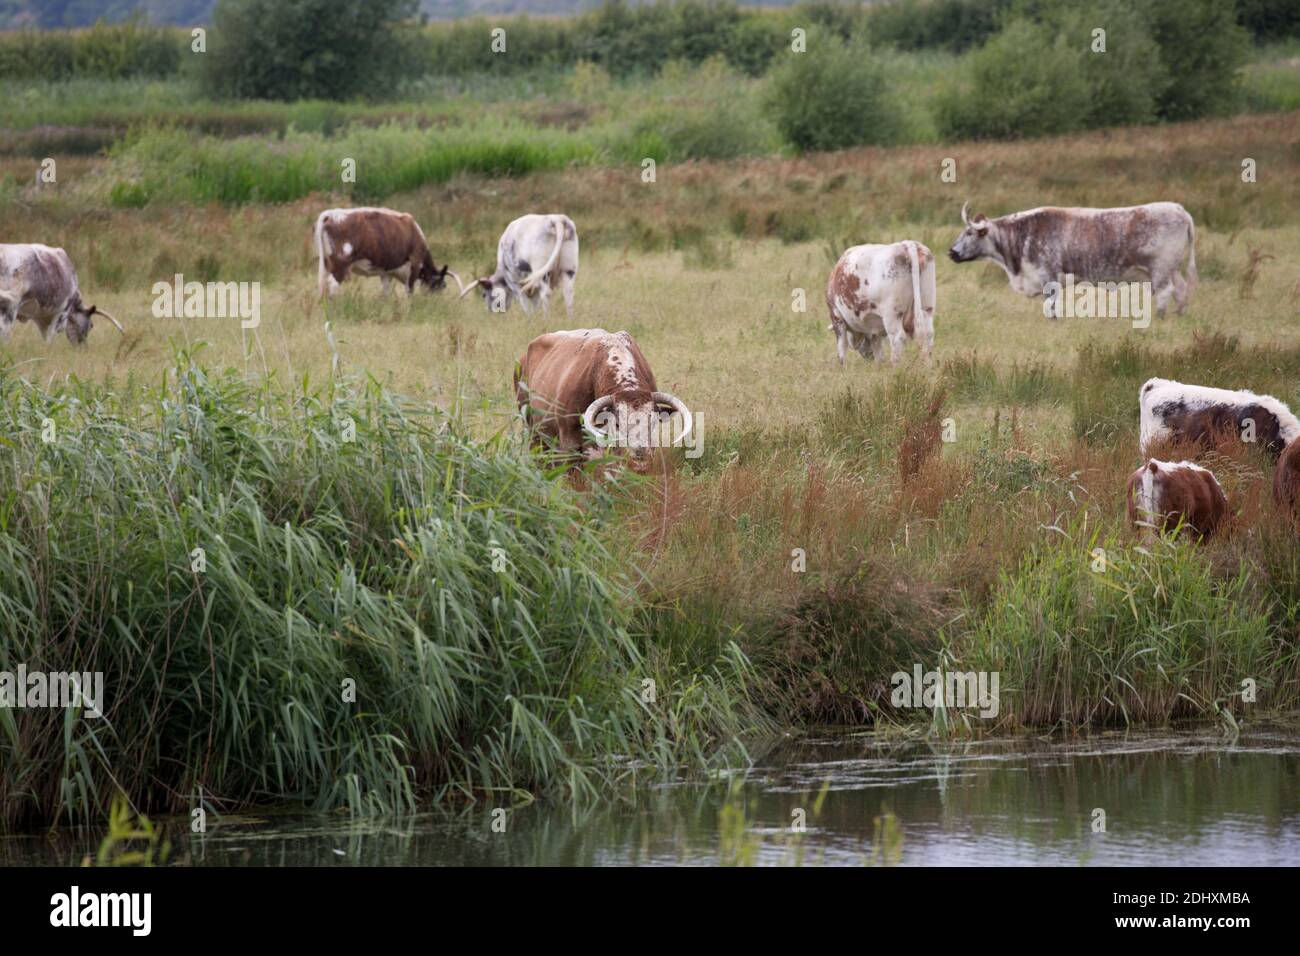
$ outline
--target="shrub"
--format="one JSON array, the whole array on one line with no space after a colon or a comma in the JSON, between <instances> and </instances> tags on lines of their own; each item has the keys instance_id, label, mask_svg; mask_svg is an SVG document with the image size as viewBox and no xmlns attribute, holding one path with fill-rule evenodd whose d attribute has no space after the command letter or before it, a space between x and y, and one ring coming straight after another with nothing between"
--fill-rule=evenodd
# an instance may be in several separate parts
<instances>
[{"instance_id":1,"label":"shrub","mask_svg":"<svg viewBox=\"0 0 1300 956\"><path fill-rule=\"evenodd\" d=\"M1084 126L1090 107L1088 85L1082 64L1083 53L1064 36L1055 34L1048 25L1017 18L979 50L968 57L964 84L951 86L942 93L937 104L937 122L943 136L959 139L992 139L1052 135Z\"/></svg>"},{"instance_id":2,"label":"shrub","mask_svg":"<svg viewBox=\"0 0 1300 956\"><path fill-rule=\"evenodd\" d=\"M1219 0L1145 0L1144 7L1152 35L1159 48L1161 61L1169 79L1159 98L1158 107L1161 118L1180 120L1229 111L1236 103L1240 94L1240 71L1249 53L1249 34L1236 21L1232 6Z\"/></svg>"},{"instance_id":3,"label":"shrub","mask_svg":"<svg viewBox=\"0 0 1300 956\"><path fill-rule=\"evenodd\" d=\"M903 128L903 118L886 73L862 43L847 44L837 38L810 31L806 53L787 52L771 73L766 103L778 129L787 142L801 152L834 150L864 144L887 144L895 141Z\"/></svg>"},{"instance_id":4,"label":"shrub","mask_svg":"<svg viewBox=\"0 0 1300 956\"><path fill-rule=\"evenodd\" d=\"M394 28L416 10L414 0L220 0L215 10L202 75L205 87L216 96L288 100L310 98L341 99L377 93L400 76L412 53L406 35Z\"/></svg>"}]
</instances>

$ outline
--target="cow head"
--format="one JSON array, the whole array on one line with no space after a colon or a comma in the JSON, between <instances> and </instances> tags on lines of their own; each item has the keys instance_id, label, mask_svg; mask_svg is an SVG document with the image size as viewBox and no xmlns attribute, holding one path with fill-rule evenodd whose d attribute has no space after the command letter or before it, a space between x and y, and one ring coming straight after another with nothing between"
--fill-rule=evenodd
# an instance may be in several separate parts
<instances>
[{"instance_id":1,"label":"cow head","mask_svg":"<svg viewBox=\"0 0 1300 956\"><path fill-rule=\"evenodd\" d=\"M583 416L584 431L600 446L626 457L628 466L638 474L648 474L653 462L653 453L659 442L659 426L662 414L680 413L683 419L682 432L673 444L684 443L693 428L693 416L684 404L670 393L640 389L625 389L598 398L589 405Z\"/></svg>"},{"instance_id":2,"label":"cow head","mask_svg":"<svg viewBox=\"0 0 1300 956\"><path fill-rule=\"evenodd\" d=\"M93 305L85 305L78 294L74 294L69 301L51 334L56 335L58 331L65 330L71 344L82 344L86 339L93 325L92 318L96 314L104 316L124 335L124 330L120 323L111 315Z\"/></svg>"},{"instance_id":3,"label":"cow head","mask_svg":"<svg viewBox=\"0 0 1300 956\"><path fill-rule=\"evenodd\" d=\"M439 270L430 258L426 258L425 262L421 264L415 280L425 285L429 291L437 291L445 287L445 279L449 272L449 267L445 265Z\"/></svg>"},{"instance_id":4,"label":"cow head","mask_svg":"<svg viewBox=\"0 0 1300 956\"><path fill-rule=\"evenodd\" d=\"M961 216L965 227L949 250L949 257L955 262L969 262L996 255L996 247L992 233L994 226L984 215L978 214L972 219L967 216L969 201L962 206Z\"/></svg>"}]
</instances>

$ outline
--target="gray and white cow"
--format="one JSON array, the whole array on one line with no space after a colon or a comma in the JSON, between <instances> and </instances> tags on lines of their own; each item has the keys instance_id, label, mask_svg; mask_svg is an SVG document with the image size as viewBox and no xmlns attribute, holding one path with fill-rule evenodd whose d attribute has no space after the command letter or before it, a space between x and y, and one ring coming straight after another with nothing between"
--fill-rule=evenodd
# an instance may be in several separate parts
<instances>
[{"instance_id":1,"label":"gray and white cow","mask_svg":"<svg viewBox=\"0 0 1300 956\"><path fill-rule=\"evenodd\" d=\"M912 240L904 240L896 243L852 246L841 255L828 280L826 295L831 321L830 329L836 334L839 361L842 365L849 346L867 357L883 360L885 338L889 341L892 362L899 362L907 336L918 342L923 356L928 360L933 345L936 296L935 258L927 246Z\"/></svg>"},{"instance_id":2,"label":"gray and white cow","mask_svg":"<svg viewBox=\"0 0 1300 956\"><path fill-rule=\"evenodd\" d=\"M1042 207L991 219L981 214L968 219L966 202L961 213L965 227L949 251L950 258L957 263L991 259L1005 270L1013 290L1029 297L1058 295L1070 275L1075 282L1110 283L1146 278L1150 283L1158 315L1164 313L1172 297L1180 314L1185 308L1198 278L1195 263L1195 227L1191 215L1177 202L1157 202L1137 206L1107 209ZM1185 261L1188 276L1180 274Z\"/></svg>"},{"instance_id":3,"label":"gray and white cow","mask_svg":"<svg viewBox=\"0 0 1300 956\"><path fill-rule=\"evenodd\" d=\"M104 310L83 303L75 270L65 250L40 244L0 244L0 341L8 341L15 321L33 321L48 343L62 330L73 344L83 343L91 330L93 315L102 315L122 332L122 325Z\"/></svg>"},{"instance_id":4,"label":"gray and white cow","mask_svg":"<svg viewBox=\"0 0 1300 956\"><path fill-rule=\"evenodd\" d=\"M544 313L548 312L550 295L557 287L563 296L568 314L572 316L574 287L578 266L579 244L575 225L568 216L560 214L529 214L512 221L499 239L496 269L492 275L480 278L461 290L462 297L477 288L481 290L489 311L505 312L513 300L518 300L524 312L531 312L534 299L539 300Z\"/></svg>"}]
</instances>

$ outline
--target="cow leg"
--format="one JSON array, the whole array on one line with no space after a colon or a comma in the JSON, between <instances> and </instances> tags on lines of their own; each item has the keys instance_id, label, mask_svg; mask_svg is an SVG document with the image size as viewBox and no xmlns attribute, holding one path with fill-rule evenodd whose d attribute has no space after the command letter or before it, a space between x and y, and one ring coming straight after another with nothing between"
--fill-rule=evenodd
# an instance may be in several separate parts
<instances>
[{"instance_id":1,"label":"cow leg","mask_svg":"<svg viewBox=\"0 0 1300 956\"><path fill-rule=\"evenodd\" d=\"M575 286L576 270L567 270L563 275L561 281L561 291L565 303L567 315L571 320L573 313L573 302Z\"/></svg>"},{"instance_id":2,"label":"cow leg","mask_svg":"<svg viewBox=\"0 0 1300 956\"><path fill-rule=\"evenodd\" d=\"M328 296L332 298L338 291L344 278L347 276L350 266L345 264L332 267L328 272L326 279L327 290Z\"/></svg>"},{"instance_id":3,"label":"cow leg","mask_svg":"<svg viewBox=\"0 0 1300 956\"><path fill-rule=\"evenodd\" d=\"M928 308L922 307L921 327L916 330L915 338L918 343L924 360L930 361L934 338L933 317L934 309L932 305Z\"/></svg>"},{"instance_id":4,"label":"cow leg","mask_svg":"<svg viewBox=\"0 0 1300 956\"><path fill-rule=\"evenodd\" d=\"M842 324L836 322L834 329L837 340L837 346L838 360L841 367L843 366L847 349L847 335Z\"/></svg>"},{"instance_id":5,"label":"cow leg","mask_svg":"<svg viewBox=\"0 0 1300 956\"><path fill-rule=\"evenodd\" d=\"M1183 314L1186 308L1188 301L1188 284L1185 278L1179 272L1175 271L1172 274L1174 289L1175 309L1178 314Z\"/></svg>"},{"instance_id":6,"label":"cow leg","mask_svg":"<svg viewBox=\"0 0 1300 956\"><path fill-rule=\"evenodd\" d=\"M1157 316L1161 317L1165 315L1171 298L1175 296L1175 284L1167 273L1152 273L1152 286L1155 293L1155 307Z\"/></svg>"},{"instance_id":7,"label":"cow leg","mask_svg":"<svg viewBox=\"0 0 1300 956\"><path fill-rule=\"evenodd\" d=\"M0 342L8 342L11 334L12 328L16 320L17 303L8 299L0 293Z\"/></svg>"},{"instance_id":8,"label":"cow leg","mask_svg":"<svg viewBox=\"0 0 1300 956\"><path fill-rule=\"evenodd\" d=\"M870 336L866 343L859 349L866 359L866 345L869 344L872 354L872 358L878 362L884 362L886 358L885 345L887 337L883 334L876 334Z\"/></svg>"},{"instance_id":9,"label":"cow leg","mask_svg":"<svg viewBox=\"0 0 1300 956\"><path fill-rule=\"evenodd\" d=\"M392 277L386 273L381 275L382 291L384 296L387 297L390 293L391 289Z\"/></svg>"}]
</instances>

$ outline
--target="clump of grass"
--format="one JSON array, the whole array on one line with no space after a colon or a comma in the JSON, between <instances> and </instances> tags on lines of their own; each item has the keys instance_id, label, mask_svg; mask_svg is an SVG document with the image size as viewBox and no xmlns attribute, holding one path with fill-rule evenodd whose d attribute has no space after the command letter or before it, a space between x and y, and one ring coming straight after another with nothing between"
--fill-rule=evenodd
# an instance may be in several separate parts
<instances>
[{"instance_id":1,"label":"clump of grass","mask_svg":"<svg viewBox=\"0 0 1300 956\"><path fill-rule=\"evenodd\" d=\"M1191 545L1163 539L1147 550L1116 538L1087 537L1078 523L1031 550L1018 566L1003 573L999 587L973 625L950 641L949 649L959 669L1000 673L1001 721L1018 725L1164 723L1178 718L1203 717L1224 710L1242 711L1242 681L1251 678L1259 687L1259 708L1294 697L1279 679L1289 672L1286 655L1279 654L1267 609L1249 598L1252 570L1245 564L1219 575L1204 552ZM1094 547L1104 550L1104 571L1098 571Z\"/></svg>"},{"instance_id":2,"label":"clump of grass","mask_svg":"<svg viewBox=\"0 0 1300 956\"><path fill-rule=\"evenodd\" d=\"M10 489L0 515L0 661L34 670L103 672L104 719L84 719L66 710L0 708L0 818L7 823L94 819L119 787L141 809L182 810L198 798L224 809L273 800L368 813L412 811L423 797L512 799L525 791L562 792L581 799L634 773L740 758L734 734L765 724L744 693L748 664L731 648L715 653L716 670L684 678L670 652L647 653L632 632L635 594L601 541L601 495L592 491L585 504L502 435L483 443L469 439L458 419L390 393L371 380L280 389L271 378L254 385L232 374L210 375L186 355L157 390L76 385L53 393L0 370L1 478ZM658 686L652 702L641 693L646 679Z\"/></svg>"}]
</instances>

